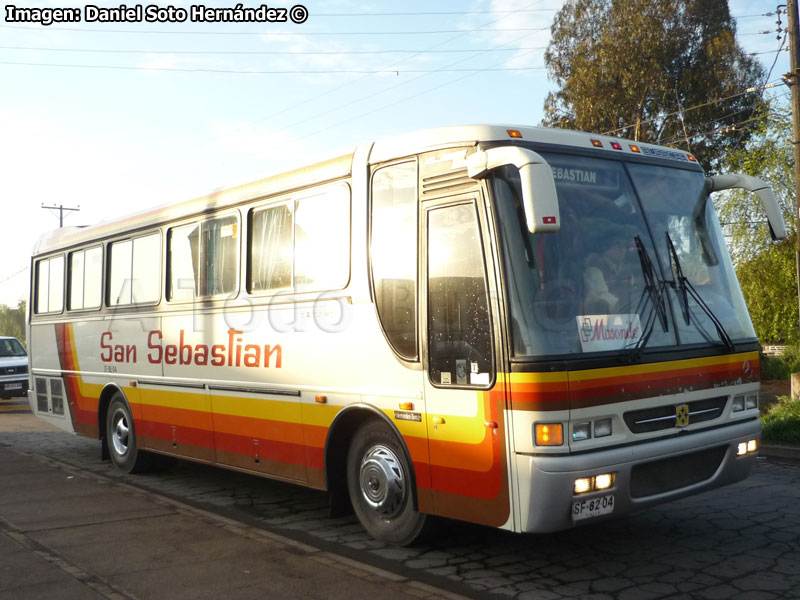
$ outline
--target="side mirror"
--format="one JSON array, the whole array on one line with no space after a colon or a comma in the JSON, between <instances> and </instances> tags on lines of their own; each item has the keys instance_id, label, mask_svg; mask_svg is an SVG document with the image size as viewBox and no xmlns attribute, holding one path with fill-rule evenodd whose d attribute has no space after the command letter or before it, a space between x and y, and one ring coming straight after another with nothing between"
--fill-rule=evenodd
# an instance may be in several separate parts
<instances>
[{"instance_id":1,"label":"side mirror","mask_svg":"<svg viewBox=\"0 0 800 600\"><path fill-rule=\"evenodd\" d=\"M776 197L769 184L758 178L752 176L740 174L726 174L708 177L706 181L710 192L731 189L743 189L755 193L761 201L767 216L770 228L770 232L773 240L785 240L787 236L786 226Z\"/></svg>"},{"instance_id":2,"label":"side mirror","mask_svg":"<svg viewBox=\"0 0 800 600\"><path fill-rule=\"evenodd\" d=\"M560 217L557 193L551 168L544 158L535 152L515 146L505 146L477 152L467 158L468 176L474 179L484 178L492 169L508 165L514 166L519 170L522 192L522 202L528 231L532 233L553 233L560 230Z\"/></svg>"}]
</instances>

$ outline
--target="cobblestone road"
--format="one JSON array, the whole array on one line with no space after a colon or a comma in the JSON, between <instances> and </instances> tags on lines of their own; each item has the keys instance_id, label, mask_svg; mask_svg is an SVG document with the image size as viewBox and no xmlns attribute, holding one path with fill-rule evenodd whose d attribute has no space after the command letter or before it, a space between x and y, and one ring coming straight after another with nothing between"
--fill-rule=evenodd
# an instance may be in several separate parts
<instances>
[{"instance_id":1,"label":"cobblestone road","mask_svg":"<svg viewBox=\"0 0 800 600\"><path fill-rule=\"evenodd\" d=\"M425 545L401 549L388 547L366 536L354 517L328 519L325 493L181 461L163 472L132 476L120 475L99 458L99 442L58 432L0 431L0 444L33 453L183 501L443 588L476 598L629 600L694 598L752 600L785 598L800 599L800 466L759 462L752 478L728 488L678 501L613 522L553 535L519 535L457 522L441 522Z\"/></svg>"}]
</instances>

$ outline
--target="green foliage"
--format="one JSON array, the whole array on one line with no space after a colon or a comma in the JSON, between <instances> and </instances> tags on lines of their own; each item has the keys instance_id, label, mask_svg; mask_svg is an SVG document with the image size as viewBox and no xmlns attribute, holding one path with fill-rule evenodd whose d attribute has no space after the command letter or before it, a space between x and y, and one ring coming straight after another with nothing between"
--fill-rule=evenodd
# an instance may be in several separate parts
<instances>
[{"instance_id":1,"label":"green foliage","mask_svg":"<svg viewBox=\"0 0 800 600\"><path fill-rule=\"evenodd\" d=\"M773 405L762 418L762 440L771 442L800 444L800 400L782 396L777 404Z\"/></svg>"},{"instance_id":2,"label":"green foliage","mask_svg":"<svg viewBox=\"0 0 800 600\"><path fill-rule=\"evenodd\" d=\"M17 308L11 308L5 305L0 305L0 335L17 337L26 346L26 305L25 301L21 301Z\"/></svg>"},{"instance_id":3,"label":"green foliage","mask_svg":"<svg viewBox=\"0 0 800 600\"><path fill-rule=\"evenodd\" d=\"M765 105L764 110L765 118L761 120L752 137L745 148L733 149L725 156L724 167L726 172L748 174L769 182L779 201L789 233L796 229L795 209L794 162L792 143L792 128L791 115L788 107ZM741 191L731 191L714 195L714 203L727 236L732 258L736 264L741 264L772 248L767 222L760 202L754 194Z\"/></svg>"},{"instance_id":4,"label":"green foliage","mask_svg":"<svg viewBox=\"0 0 800 600\"><path fill-rule=\"evenodd\" d=\"M679 146L694 153L706 167L715 170L725 151L746 141L748 131L730 131L713 135L709 132L754 118L761 103L760 94L741 94L745 89L762 84L764 73L756 59L746 54L735 40L736 25L730 14L727 0L567 0L556 16L552 28L552 39L545 55L549 73L559 89L548 95L545 104L545 124L598 132L612 132L637 140Z\"/></svg>"},{"instance_id":5,"label":"green foliage","mask_svg":"<svg viewBox=\"0 0 800 600\"><path fill-rule=\"evenodd\" d=\"M762 380L789 380L792 373L800 372L800 351L797 346L790 346L783 356L764 356L760 357L760 376Z\"/></svg>"},{"instance_id":6,"label":"green foliage","mask_svg":"<svg viewBox=\"0 0 800 600\"><path fill-rule=\"evenodd\" d=\"M736 271L752 320L757 335L762 344L774 343L779 344L795 344L799 341L796 260L796 234L748 261L738 265Z\"/></svg>"}]
</instances>

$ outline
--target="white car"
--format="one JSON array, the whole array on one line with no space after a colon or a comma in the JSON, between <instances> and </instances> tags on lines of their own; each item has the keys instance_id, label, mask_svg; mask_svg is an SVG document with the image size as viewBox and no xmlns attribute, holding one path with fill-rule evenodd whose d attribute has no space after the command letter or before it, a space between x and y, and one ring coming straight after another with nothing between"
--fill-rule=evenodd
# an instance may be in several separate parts
<instances>
[{"instance_id":1,"label":"white car","mask_svg":"<svg viewBox=\"0 0 800 600\"><path fill-rule=\"evenodd\" d=\"M23 345L14 337L0 337L0 398L9 398L13 396L25 396L28 389L28 355Z\"/></svg>"}]
</instances>

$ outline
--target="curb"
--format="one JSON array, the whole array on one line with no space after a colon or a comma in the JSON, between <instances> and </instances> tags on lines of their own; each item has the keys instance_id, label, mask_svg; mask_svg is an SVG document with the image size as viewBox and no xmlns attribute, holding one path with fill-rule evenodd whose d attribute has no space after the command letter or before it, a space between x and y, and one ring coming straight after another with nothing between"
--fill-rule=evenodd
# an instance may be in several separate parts
<instances>
[{"instance_id":1,"label":"curb","mask_svg":"<svg viewBox=\"0 0 800 600\"><path fill-rule=\"evenodd\" d=\"M758 448L759 456L772 460L794 463L800 464L800 446L794 445L787 445L771 443L762 443Z\"/></svg>"}]
</instances>

